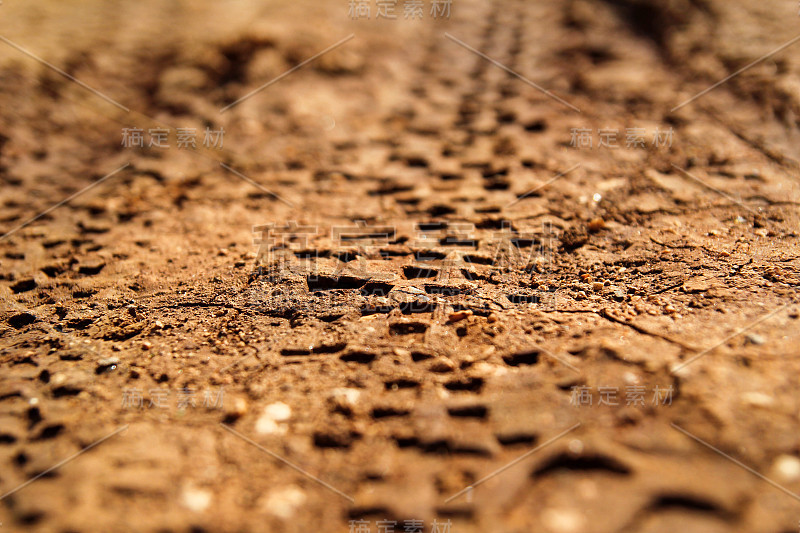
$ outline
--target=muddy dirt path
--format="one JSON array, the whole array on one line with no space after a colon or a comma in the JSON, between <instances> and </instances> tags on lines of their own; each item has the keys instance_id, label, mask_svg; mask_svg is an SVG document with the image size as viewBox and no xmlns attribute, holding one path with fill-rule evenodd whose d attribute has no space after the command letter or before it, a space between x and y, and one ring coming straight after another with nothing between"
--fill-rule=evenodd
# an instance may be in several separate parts
<instances>
[{"instance_id":1,"label":"muddy dirt path","mask_svg":"<svg viewBox=\"0 0 800 533\"><path fill-rule=\"evenodd\" d=\"M8 0L0 6L0 234L0 531L262 531L615 532L794 532L800 519L800 324L798 251L800 71L797 6L785 1L647 0L453 1L447 16L426 0L421 14L399 1L393 19L375 2L41 2L32 5Z\"/></svg>"}]
</instances>

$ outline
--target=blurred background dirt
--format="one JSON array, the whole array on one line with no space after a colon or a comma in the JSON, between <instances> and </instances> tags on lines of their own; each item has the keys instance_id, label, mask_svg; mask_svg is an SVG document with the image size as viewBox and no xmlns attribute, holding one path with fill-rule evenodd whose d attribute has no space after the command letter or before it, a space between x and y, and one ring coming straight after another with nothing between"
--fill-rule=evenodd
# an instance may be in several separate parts
<instances>
[{"instance_id":1,"label":"blurred background dirt","mask_svg":"<svg viewBox=\"0 0 800 533\"><path fill-rule=\"evenodd\" d=\"M395 522L394 531L503 532L795 532L800 518L800 343L798 232L800 77L798 6L785 0L586 0L500 1L453 0L449 17L433 17L427 0L421 19L406 19L400 0L396 20L376 19L378 7L354 21L348 1L4 1L0 7L0 314L0 531L379 531L381 521ZM122 146L123 128L170 128L169 148ZM222 113L221 109L338 42L339 46ZM177 127L197 130L197 149L177 148ZM224 146L202 147L204 129L224 130ZM22 228L17 227L122 167L117 173ZM699 92L772 52L763 60L686 105ZM16 48L20 47L96 91L67 78ZM475 51L526 77L519 79Z\"/></svg>"}]
</instances>

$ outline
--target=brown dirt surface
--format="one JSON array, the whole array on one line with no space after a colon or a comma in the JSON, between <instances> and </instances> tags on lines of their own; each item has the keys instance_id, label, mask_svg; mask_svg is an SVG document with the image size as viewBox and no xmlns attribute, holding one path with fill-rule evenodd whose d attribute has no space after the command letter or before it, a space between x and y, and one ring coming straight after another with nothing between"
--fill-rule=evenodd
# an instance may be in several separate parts
<instances>
[{"instance_id":1,"label":"brown dirt surface","mask_svg":"<svg viewBox=\"0 0 800 533\"><path fill-rule=\"evenodd\" d=\"M379 6L370 0L370 17L351 18L349 0L181 1L3 0L0 14L0 531L102 532L414 531L460 533L485 532L797 532L800 521L800 240L800 20L797 3L787 0L453 0L449 17L431 15L432 0L424 0L422 18L404 17L408 2L398 1L396 19L376 18ZM144 131L144 147L122 146L124 128ZM205 129L224 130L224 146L203 146ZM197 147L179 146L179 127L197 130ZM151 129L166 128L168 149L149 145Z\"/></svg>"}]
</instances>

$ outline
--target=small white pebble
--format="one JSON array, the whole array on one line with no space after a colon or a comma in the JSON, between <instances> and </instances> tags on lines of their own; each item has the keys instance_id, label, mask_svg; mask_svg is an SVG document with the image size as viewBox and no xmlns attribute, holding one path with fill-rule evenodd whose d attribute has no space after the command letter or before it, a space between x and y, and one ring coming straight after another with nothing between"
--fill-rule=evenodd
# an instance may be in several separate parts
<instances>
[{"instance_id":1,"label":"small white pebble","mask_svg":"<svg viewBox=\"0 0 800 533\"><path fill-rule=\"evenodd\" d=\"M800 459L791 455L780 455L775 462L774 468L778 476L782 478L786 482L793 482L800 479Z\"/></svg>"},{"instance_id":2,"label":"small white pebble","mask_svg":"<svg viewBox=\"0 0 800 533\"><path fill-rule=\"evenodd\" d=\"M285 425L278 425L275 421L267 417L263 416L257 420L255 428L256 432L260 434L275 434L282 435L286 433L287 429Z\"/></svg>"},{"instance_id":3,"label":"small white pebble","mask_svg":"<svg viewBox=\"0 0 800 533\"><path fill-rule=\"evenodd\" d=\"M269 405L264 409L264 416L268 417L275 421L284 421L288 420L291 416L291 410L290 406L282 402L276 402Z\"/></svg>"},{"instance_id":4,"label":"small white pebble","mask_svg":"<svg viewBox=\"0 0 800 533\"><path fill-rule=\"evenodd\" d=\"M773 397L769 395L763 393L757 392L747 392L742 394L741 398L744 403L751 406L758 407L769 407L774 405L775 401Z\"/></svg>"},{"instance_id":5,"label":"small white pebble","mask_svg":"<svg viewBox=\"0 0 800 533\"><path fill-rule=\"evenodd\" d=\"M294 516L299 506L305 502L306 498L306 493L296 486L290 486L275 490L269 493L264 506L268 512L280 518L289 519Z\"/></svg>"},{"instance_id":6,"label":"small white pebble","mask_svg":"<svg viewBox=\"0 0 800 533\"><path fill-rule=\"evenodd\" d=\"M574 439L569 442L568 447L570 451L574 454L579 454L583 452L584 446L581 440L577 439Z\"/></svg>"},{"instance_id":7,"label":"small white pebble","mask_svg":"<svg viewBox=\"0 0 800 533\"><path fill-rule=\"evenodd\" d=\"M581 531L584 526L585 518L578 512L571 509L546 509L542 515L542 521L546 529L554 533L571 533Z\"/></svg>"},{"instance_id":8,"label":"small white pebble","mask_svg":"<svg viewBox=\"0 0 800 533\"><path fill-rule=\"evenodd\" d=\"M239 397L234 399L232 407L229 407L226 411L226 415L229 417L238 419L246 414L248 407L247 401L243 398Z\"/></svg>"},{"instance_id":9,"label":"small white pebble","mask_svg":"<svg viewBox=\"0 0 800 533\"><path fill-rule=\"evenodd\" d=\"M188 486L182 490L182 504L188 509L194 512L202 512L207 509L211 502L212 496L211 492L194 487Z\"/></svg>"},{"instance_id":10,"label":"small white pebble","mask_svg":"<svg viewBox=\"0 0 800 533\"><path fill-rule=\"evenodd\" d=\"M501 376L506 374L510 371L505 367L481 361L471 366L471 374L476 377L483 377L483 378L495 376Z\"/></svg>"},{"instance_id":11,"label":"small white pebble","mask_svg":"<svg viewBox=\"0 0 800 533\"><path fill-rule=\"evenodd\" d=\"M286 404L282 402L276 402L265 407L263 413L257 421L255 428L257 433L264 434L277 434L281 435L286 433L287 429L285 425L279 425L278 422L284 422L291 417L291 408Z\"/></svg>"},{"instance_id":12,"label":"small white pebble","mask_svg":"<svg viewBox=\"0 0 800 533\"><path fill-rule=\"evenodd\" d=\"M763 336L756 334L752 333L748 333L746 336L746 340L750 343L756 345L762 345L766 342Z\"/></svg>"},{"instance_id":13,"label":"small white pebble","mask_svg":"<svg viewBox=\"0 0 800 533\"><path fill-rule=\"evenodd\" d=\"M338 388L331 391L331 398L335 400L339 400L346 405L353 406L357 403L360 397L361 393L358 389L348 388Z\"/></svg>"}]
</instances>

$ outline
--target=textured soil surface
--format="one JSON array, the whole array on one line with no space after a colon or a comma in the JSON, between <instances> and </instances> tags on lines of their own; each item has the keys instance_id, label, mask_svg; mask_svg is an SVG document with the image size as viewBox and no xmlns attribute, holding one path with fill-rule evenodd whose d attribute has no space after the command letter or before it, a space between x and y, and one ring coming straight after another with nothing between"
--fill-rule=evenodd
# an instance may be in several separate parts
<instances>
[{"instance_id":1,"label":"textured soil surface","mask_svg":"<svg viewBox=\"0 0 800 533\"><path fill-rule=\"evenodd\" d=\"M800 521L800 128L800 19L796 3L785 0L453 0L450 17L434 17L426 0L422 19L406 18L401 0L392 19L349 15L351 1L5 1L0 9L0 531L95 532L399 531L480 532L797 532ZM168 148L123 146L123 128L169 129ZM197 148L179 146L177 127L197 129ZM202 146L204 129L224 130L224 146Z\"/></svg>"}]
</instances>

